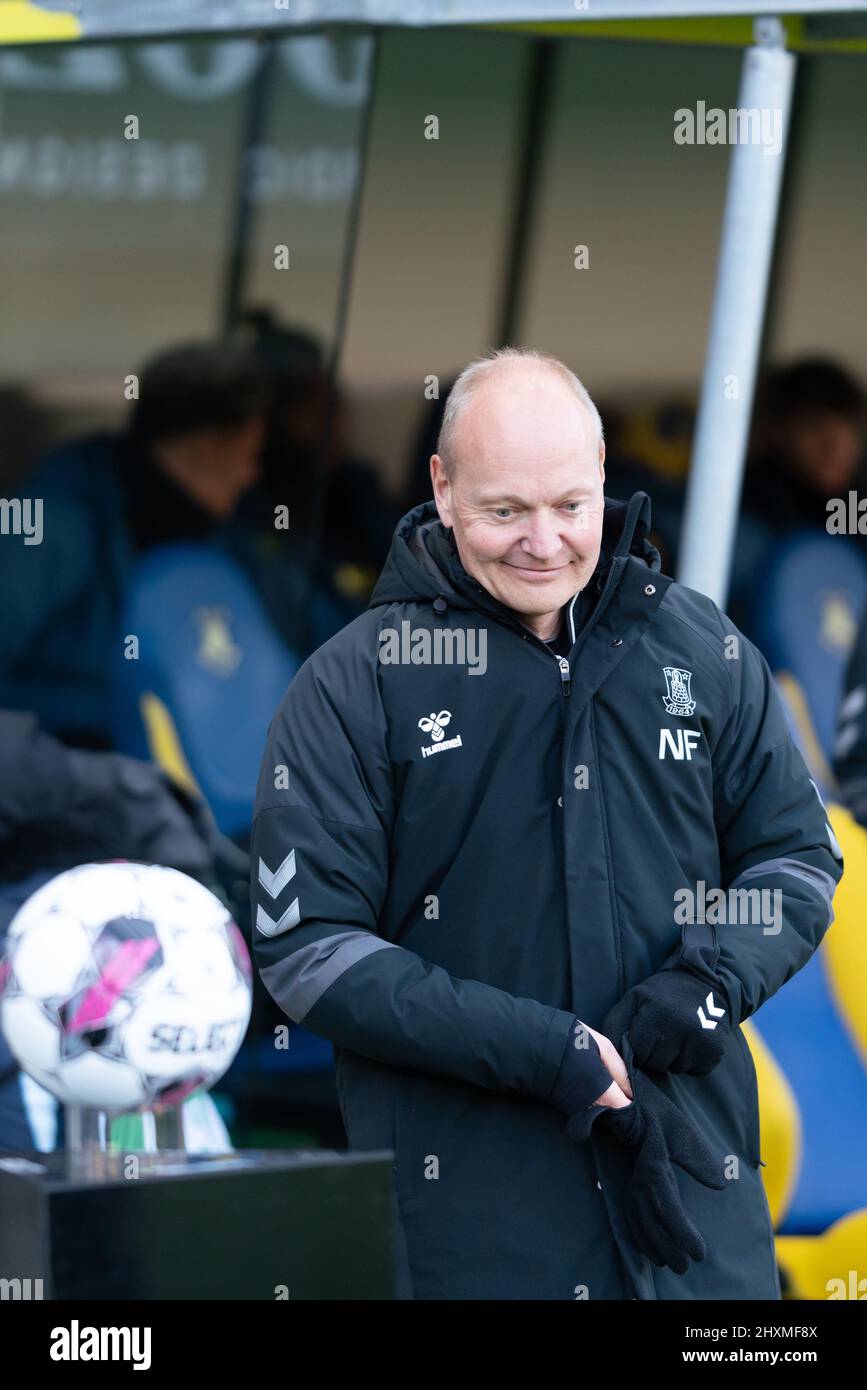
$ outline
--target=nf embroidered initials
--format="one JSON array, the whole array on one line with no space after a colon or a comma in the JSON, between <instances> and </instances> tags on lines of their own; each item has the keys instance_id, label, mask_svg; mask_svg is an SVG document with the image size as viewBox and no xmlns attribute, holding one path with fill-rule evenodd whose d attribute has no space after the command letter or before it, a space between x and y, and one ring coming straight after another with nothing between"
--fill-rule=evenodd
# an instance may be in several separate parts
<instances>
[{"instance_id":1,"label":"nf embroidered initials","mask_svg":"<svg viewBox=\"0 0 867 1390\"><path fill-rule=\"evenodd\" d=\"M701 732L680 727L674 733L667 728L660 728L659 759L665 759L667 748L676 760L691 760L694 751L701 737Z\"/></svg>"}]
</instances>

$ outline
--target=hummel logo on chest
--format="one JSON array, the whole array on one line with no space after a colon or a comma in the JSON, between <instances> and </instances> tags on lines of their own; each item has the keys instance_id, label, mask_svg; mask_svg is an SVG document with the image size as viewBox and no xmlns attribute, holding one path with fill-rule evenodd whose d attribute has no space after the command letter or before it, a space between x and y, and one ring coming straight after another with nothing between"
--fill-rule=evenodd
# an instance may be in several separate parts
<instances>
[{"instance_id":1,"label":"hummel logo on chest","mask_svg":"<svg viewBox=\"0 0 867 1390\"><path fill-rule=\"evenodd\" d=\"M432 712L429 716L423 717L418 721L418 727L424 732L431 734L432 744L421 746L422 757L426 758L435 753L462 746L462 740L460 734L448 740L445 739L445 728L451 721L452 716L450 711L442 710L438 713Z\"/></svg>"}]
</instances>

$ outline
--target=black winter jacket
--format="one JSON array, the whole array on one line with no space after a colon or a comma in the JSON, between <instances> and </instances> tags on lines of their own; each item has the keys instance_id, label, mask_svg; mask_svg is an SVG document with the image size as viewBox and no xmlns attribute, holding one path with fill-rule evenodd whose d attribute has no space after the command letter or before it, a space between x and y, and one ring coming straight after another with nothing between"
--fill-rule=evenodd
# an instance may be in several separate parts
<instances>
[{"instance_id":1,"label":"black winter jacket","mask_svg":"<svg viewBox=\"0 0 867 1390\"><path fill-rule=\"evenodd\" d=\"M736 1025L721 1064L708 1076L666 1075L660 1083L734 1174L724 1191L710 1191L676 1169L685 1205L709 1246L705 1260L681 1276L649 1264L631 1244L621 1218L626 1169L592 1138L573 1144L549 1098L574 1015L596 1028L625 991L680 955L687 930L676 921L677 892L747 887L779 891L782 910L776 927L730 922L717 928L718 971L738 1024L809 960L833 917L831 899L843 867L818 794L792 741L765 661L709 599L660 574L658 552L648 543L649 499L637 492L628 504L606 499L599 593L568 606L570 657L560 659L464 571L430 502L403 517L367 612L322 646L297 673L271 725L258 788L253 838L255 953L264 983L288 1017L334 1042L341 1109L352 1149L393 1149L401 1257L416 1299L780 1298L771 1225L761 1177L756 1076L746 1039Z\"/></svg>"}]
</instances>

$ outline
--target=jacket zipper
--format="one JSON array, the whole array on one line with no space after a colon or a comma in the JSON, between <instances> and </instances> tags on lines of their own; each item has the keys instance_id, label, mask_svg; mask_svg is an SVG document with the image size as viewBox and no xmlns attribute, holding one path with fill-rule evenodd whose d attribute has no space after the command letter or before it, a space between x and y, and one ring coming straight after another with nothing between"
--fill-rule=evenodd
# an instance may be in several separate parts
<instances>
[{"instance_id":1,"label":"jacket zipper","mask_svg":"<svg viewBox=\"0 0 867 1390\"><path fill-rule=\"evenodd\" d=\"M565 657L557 657L555 653L555 658L558 662L560 670L561 688L564 697L568 697L571 689L571 674L569 660Z\"/></svg>"},{"instance_id":2,"label":"jacket zipper","mask_svg":"<svg viewBox=\"0 0 867 1390\"><path fill-rule=\"evenodd\" d=\"M585 624L585 629L580 635L577 645L581 645L588 633L589 629L593 627L607 604L612 588L612 582L616 566L612 563L600 596L589 624ZM558 663L560 671L561 687L563 695L568 698L571 690L571 671L570 664L567 658L554 655ZM574 645L576 645L576 639L574 629L573 610L577 595L571 601L569 609L568 620Z\"/></svg>"}]
</instances>

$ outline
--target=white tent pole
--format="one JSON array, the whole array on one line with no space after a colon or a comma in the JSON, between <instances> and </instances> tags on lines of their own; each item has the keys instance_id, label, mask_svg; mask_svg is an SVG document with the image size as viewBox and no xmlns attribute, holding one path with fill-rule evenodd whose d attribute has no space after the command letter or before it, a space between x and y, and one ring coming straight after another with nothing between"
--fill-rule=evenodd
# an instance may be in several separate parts
<instances>
[{"instance_id":1,"label":"white tent pole","mask_svg":"<svg viewBox=\"0 0 867 1390\"><path fill-rule=\"evenodd\" d=\"M765 19L755 22L755 46L745 50L738 104L739 111L758 111L764 120L763 133L779 134L779 151L774 140L742 139L733 144L706 360L682 527L678 581L703 592L723 607L727 596L776 223L787 144L795 58L784 49L785 31L777 19Z\"/></svg>"}]
</instances>

